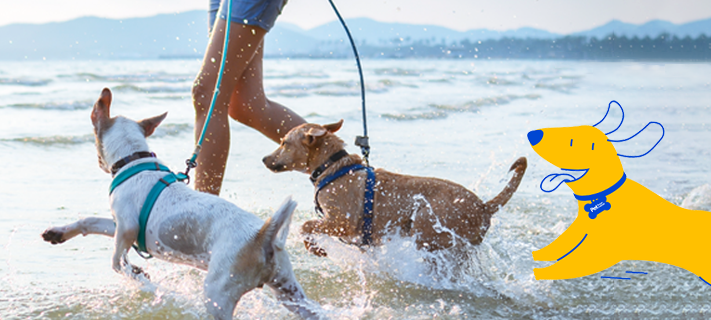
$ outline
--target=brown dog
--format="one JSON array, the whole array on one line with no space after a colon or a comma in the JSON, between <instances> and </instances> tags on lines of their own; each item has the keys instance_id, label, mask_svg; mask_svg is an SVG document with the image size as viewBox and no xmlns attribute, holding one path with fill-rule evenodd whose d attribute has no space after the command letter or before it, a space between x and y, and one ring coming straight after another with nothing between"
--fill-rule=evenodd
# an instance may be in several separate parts
<instances>
[{"instance_id":1,"label":"brown dog","mask_svg":"<svg viewBox=\"0 0 711 320\"><path fill-rule=\"evenodd\" d=\"M446 180L397 174L380 169L375 169L374 203L371 231L373 244L380 244L384 236L398 232L404 236L415 236L418 249L424 248L431 251L453 247L459 241L465 240L474 245L481 243L490 225L491 216L510 199L521 181L527 166L526 158L520 157L509 169L515 171L512 178L502 192L493 199L485 203L472 192L461 185ZM312 180L317 187L322 180L348 166L363 163L360 156L343 152L344 142L334 134L342 127L343 119L336 123L326 125L304 124L294 128L285 136L277 150L263 159L266 166L274 172L298 171L313 175ZM353 170L317 190L316 201L324 214L321 219L307 221L302 227L302 234L306 235L305 243L308 250L316 255L326 255L322 249L315 247L309 235L322 234L338 237L349 243L357 244L363 237L364 220L364 194L367 172Z\"/></svg>"}]
</instances>

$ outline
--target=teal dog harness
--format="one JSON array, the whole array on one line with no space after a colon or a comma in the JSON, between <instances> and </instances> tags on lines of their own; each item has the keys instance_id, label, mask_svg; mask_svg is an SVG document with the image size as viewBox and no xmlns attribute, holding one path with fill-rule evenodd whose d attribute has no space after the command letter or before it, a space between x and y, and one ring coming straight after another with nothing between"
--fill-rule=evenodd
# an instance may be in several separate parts
<instances>
[{"instance_id":1,"label":"teal dog harness","mask_svg":"<svg viewBox=\"0 0 711 320\"><path fill-rule=\"evenodd\" d=\"M114 178L110 187L110 194L121 184L135 175L144 171L158 171L169 172L165 176L160 179L153 187L148 194L140 212L139 219L139 231L137 241L137 245L134 245L134 250L142 257L146 259L153 257L147 251L145 239L145 235L146 225L152 209L157 199L165 188L177 181L182 181L188 179L186 175L182 173L175 174L168 168L156 162L149 162L136 165L127 169L119 174Z\"/></svg>"}]
</instances>

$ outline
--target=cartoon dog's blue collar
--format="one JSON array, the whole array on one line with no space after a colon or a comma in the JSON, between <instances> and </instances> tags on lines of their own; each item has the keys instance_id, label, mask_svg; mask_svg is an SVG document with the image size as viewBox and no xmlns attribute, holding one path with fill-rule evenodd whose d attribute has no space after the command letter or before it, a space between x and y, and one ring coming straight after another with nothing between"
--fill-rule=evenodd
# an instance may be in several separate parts
<instances>
[{"instance_id":1,"label":"cartoon dog's blue collar","mask_svg":"<svg viewBox=\"0 0 711 320\"><path fill-rule=\"evenodd\" d=\"M574 194L575 198L580 201L593 201L590 203L585 205L584 209L588 214L591 219L595 219L597 215L603 212L611 209L611 204L606 201L606 197L614 192L622 186L626 180L626 173L623 172L623 175L619 181L609 188L601 192L589 195L580 196L580 195Z\"/></svg>"},{"instance_id":2,"label":"cartoon dog's blue collar","mask_svg":"<svg viewBox=\"0 0 711 320\"><path fill-rule=\"evenodd\" d=\"M619 181L609 188L601 192L595 194L582 196L580 195L574 194L574 195L577 200L584 201L589 201L601 198L601 197L605 197L618 189L623 185L626 180L626 173L623 172L623 175Z\"/></svg>"}]
</instances>

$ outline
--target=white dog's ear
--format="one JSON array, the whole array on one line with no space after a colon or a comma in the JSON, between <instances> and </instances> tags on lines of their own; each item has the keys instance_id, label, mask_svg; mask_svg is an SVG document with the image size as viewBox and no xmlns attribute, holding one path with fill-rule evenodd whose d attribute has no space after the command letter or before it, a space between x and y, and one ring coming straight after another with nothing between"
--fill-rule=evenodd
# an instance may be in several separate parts
<instances>
[{"instance_id":1,"label":"white dog's ear","mask_svg":"<svg viewBox=\"0 0 711 320\"><path fill-rule=\"evenodd\" d=\"M342 119L336 123L323 125L324 128L329 132L334 133L338 131L341 127L343 123L344 120Z\"/></svg>"},{"instance_id":2,"label":"white dog's ear","mask_svg":"<svg viewBox=\"0 0 711 320\"><path fill-rule=\"evenodd\" d=\"M104 88L101 93L100 97L94 105L91 116L91 120L95 127L98 127L98 124L110 118L110 107L112 99L112 93L108 88Z\"/></svg>"},{"instance_id":3,"label":"white dog's ear","mask_svg":"<svg viewBox=\"0 0 711 320\"><path fill-rule=\"evenodd\" d=\"M156 128L167 116L167 112L166 112L161 115L145 119L138 122L139 125L143 128L144 132L144 136L147 137L154 133L154 132Z\"/></svg>"}]
</instances>

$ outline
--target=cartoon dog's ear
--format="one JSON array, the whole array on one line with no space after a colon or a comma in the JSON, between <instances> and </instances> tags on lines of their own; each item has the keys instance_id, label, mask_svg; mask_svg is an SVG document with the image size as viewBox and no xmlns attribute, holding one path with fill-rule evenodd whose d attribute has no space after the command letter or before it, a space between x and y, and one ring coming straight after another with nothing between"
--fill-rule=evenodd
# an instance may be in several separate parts
<instances>
[{"instance_id":1,"label":"cartoon dog's ear","mask_svg":"<svg viewBox=\"0 0 711 320\"><path fill-rule=\"evenodd\" d=\"M329 132L334 133L338 131L341 127L343 123L343 121L345 120L341 119L337 122L332 124L327 124L322 126Z\"/></svg>"},{"instance_id":2,"label":"cartoon dog's ear","mask_svg":"<svg viewBox=\"0 0 711 320\"><path fill-rule=\"evenodd\" d=\"M665 132L664 128L662 124L658 122L649 122L647 125L629 138L618 140L614 140L608 139L607 141L614 143L623 142L627 141L635 137L645 130L649 125L654 124L658 125L662 129L662 133L660 138L659 139L648 151L643 154L639 155L626 155L618 153L617 155L621 157L632 158L636 158L644 156L651 152L660 142L663 139Z\"/></svg>"},{"instance_id":3,"label":"cartoon dog's ear","mask_svg":"<svg viewBox=\"0 0 711 320\"><path fill-rule=\"evenodd\" d=\"M94 105L91 116L92 123L96 126L103 121L110 119L110 107L112 99L112 93L108 88L104 88L99 98Z\"/></svg>"},{"instance_id":4,"label":"cartoon dog's ear","mask_svg":"<svg viewBox=\"0 0 711 320\"><path fill-rule=\"evenodd\" d=\"M605 135L608 135L618 130L621 126L624 120L624 111L620 104L616 101L612 100L608 105L607 111L606 112L603 118L597 123L592 126L596 127L600 124L605 120L610 112L610 108L614 102L619 108L622 114L620 122L615 129L609 132L605 133Z\"/></svg>"},{"instance_id":5,"label":"cartoon dog's ear","mask_svg":"<svg viewBox=\"0 0 711 320\"><path fill-rule=\"evenodd\" d=\"M156 128L167 116L167 112L166 112L161 115L145 119L138 122L139 125L143 128L144 132L144 136L147 137L154 133L154 132Z\"/></svg>"}]
</instances>

